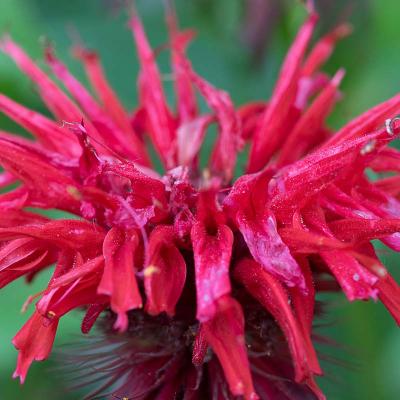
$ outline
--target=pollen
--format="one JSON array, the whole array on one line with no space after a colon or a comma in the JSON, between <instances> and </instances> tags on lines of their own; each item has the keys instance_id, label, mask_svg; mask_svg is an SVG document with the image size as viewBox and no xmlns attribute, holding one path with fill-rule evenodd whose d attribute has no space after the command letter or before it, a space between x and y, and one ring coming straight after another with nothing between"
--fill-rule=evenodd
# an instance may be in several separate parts
<instances>
[{"instance_id":1,"label":"pollen","mask_svg":"<svg viewBox=\"0 0 400 400\"><path fill-rule=\"evenodd\" d=\"M145 277L149 277L155 274L156 274L160 273L160 269L156 266L154 265L150 265L144 269L143 274Z\"/></svg>"},{"instance_id":2,"label":"pollen","mask_svg":"<svg viewBox=\"0 0 400 400\"><path fill-rule=\"evenodd\" d=\"M46 314L47 318L52 319L56 316L56 313L52 311L48 311Z\"/></svg>"},{"instance_id":3,"label":"pollen","mask_svg":"<svg viewBox=\"0 0 400 400\"><path fill-rule=\"evenodd\" d=\"M78 187L72 186L67 186L66 190L68 194L70 194L73 199L78 200L78 201L82 199L82 193L76 188Z\"/></svg>"}]
</instances>

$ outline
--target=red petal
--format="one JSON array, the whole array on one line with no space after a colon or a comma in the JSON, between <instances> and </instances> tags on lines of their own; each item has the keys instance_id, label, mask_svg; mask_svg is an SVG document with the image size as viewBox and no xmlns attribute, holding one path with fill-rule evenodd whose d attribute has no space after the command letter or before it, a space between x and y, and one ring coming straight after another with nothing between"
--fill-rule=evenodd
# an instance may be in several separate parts
<instances>
[{"instance_id":1,"label":"red petal","mask_svg":"<svg viewBox=\"0 0 400 400\"><path fill-rule=\"evenodd\" d=\"M308 56L304 63L303 68L303 75L310 76L317 72L324 63L328 60L332 53L335 47L337 42L350 34L352 30L351 26L348 24L341 24L332 31L327 34L318 41Z\"/></svg>"},{"instance_id":2,"label":"red petal","mask_svg":"<svg viewBox=\"0 0 400 400\"><path fill-rule=\"evenodd\" d=\"M29 277L52 264L55 260L55 254L44 247L41 243L33 239L26 238L13 240L0 249L0 289L16 279L17 279L25 274L29 280Z\"/></svg>"},{"instance_id":3,"label":"red petal","mask_svg":"<svg viewBox=\"0 0 400 400\"><path fill-rule=\"evenodd\" d=\"M20 377L21 383L24 383L27 373L32 361L41 361L47 358L51 351L55 337L58 324L58 320L48 326L43 325L44 318L36 311L24 325L14 338L13 341L14 346L19 350L17 365L17 367L13 375L14 378Z\"/></svg>"},{"instance_id":4,"label":"red petal","mask_svg":"<svg viewBox=\"0 0 400 400\"><path fill-rule=\"evenodd\" d=\"M5 96L0 94L0 110L10 118L12 119L31 133L46 147L50 150L56 151L62 154L75 157L79 155L81 150L75 137L71 132L37 112L24 107Z\"/></svg>"},{"instance_id":5,"label":"red petal","mask_svg":"<svg viewBox=\"0 0 400 400\"><path fill-rule=\"evenodd\" d=\"M45 317L46 324L52 324L54 320L60 318L71 310L97 303L106 303L108 299L106 296L97 294L97 289L100 278L100 274L93 274L83 279L79 279L68 285L59 287L52 289L48 289L36 306L38 311Z\"/></svg>"},{"instance_id":6,"label":"red petal","mask_svg":"<svg viewBox=\"0 0 400 400\"><path fill-rule=\"evenodd\" d=\"M312 373L321 373L316 357L314 349L305 342L301 328L299 326L289 305L289 298L287 293L283 286L259 264L249 259L244 259L238 263L234 270L235 278L245 286L250 295L254 297L272 314L279 324L287 339L292 356L295 368L296 381L300 382L310 377Z\"/></svg>"},{"instance_id":7,"label":"red petal","mask_svg":"<svg viewBox=\"0 0 400 400\"><path fill-rule=\"evenodd\" d=\"M18 210L26 206L33 205L29 200L29 192L27 188L23 186L4 194L0 194L0 207L2 211L8 210Z\"/></svg>"},{"instance_id":8,"label":"red petal","mask_svg":"<svg viewBox=\"0 0 400 400\"><path fill-rule=\"evenodd\" d=\"M241 121L242 129L242 139L245 141L250 140L252 137L260 117L265 111L268 106L268 103L262 102L251 102L246 104L239 106L237 112L239 117Z\"/></svg>"},{"instance_id":9,"label":"red petal","mask_svg":"<svg viewBox=\"0 0 400 400\"><path fill-rule=\"evenodd\" d=\"M137 140L133 137L137 135L133 130L128 113L124 108L119 99L109 84L105 75L98 56L95 52L78 47L73 49L73 54L83 62L87 75L92 85L101 101L104 108L111 115L113 119L123 131L127 133L133 142L137 143Z\"/></svg>"},{"instance_id":10,"label":"red petal","mask_svg":"<svg viewBox=\"0 0 400 400\"><path fill-rule=\"evenodd\" d=\"M343 192L340 188L331 186L327 192L328 197L322 197L321 202L324 206L338 215L347 218L351 220L355 219L366 220L377 220L381 217L400 217L400 207L396 205L397 201L384 193L380 192L373 186L363 182L362 189L362 194L358 194L353 188L352 193L352 197ZM400 233L395 233L381 239L386 245L397 251L400 250Z\"/></svg>"},{"instance_id":11,"label":"red petal","mask_svg":"<svg viewBox=\"0 0 400 400\"><path fill-rule=\"evenodd\" d=\"M295 161L301 157L316 141L315 136L319 134L327 117L330 113L338 96L338 87L344 75L344 70L339 70L328 85L325 87L298 121L289 135L280 151L277 163L283 165Z\"/></svg>"},{"instance_id":12,"label":"red petal","mask_svg":"<svg viewBox=\"0 0 400 400\"><path fill-rule=\"evenodd\" d=\"M200 321L206 321L212 319L217 310L217 300L230 292L231 288L229 276L229 270L233 241L233 234L227 225L218 225L216 232L208 233L205 224L198 222L193 225L191 233L191 238L193 245L196 279L197 309L197 319Z\"/></svg>"},{"instance_id":13,"label":"red petal","mask_svg":"<svg viewBox=\"0 0 400 400\"><path fill-rule=\"evenodd\" d=\"M16 182L18 180L13 175L8 172L2 172L4 173L0 173L0 189L2 189Z\"/></svg>"},{"instance_id":14,"label":"red petal","mask_svg":"<svg viewBox=\"0 0 400 400\"><path fill-rule=\"evenodd\" d=\"M109 295L112 310L119 316L114 326L116 330L125 331L128 325L127 311L142 307L142 302L135 275L134 256L134 252L138 245L138 238L136 233L125 233L117 228L111 228L108 232L104 240L103 251L105 262L104 274L98 288L98 293Z\"/></svg>"},{"instance_id":15,"label":"red petal","mask_svg":"<svg viewBox=\"0 0 400 400\"><path fill-rule=\"evenodd\" d=\"M388 133L386 129L382 128L375 132L353 140L349 140L335 146L316 151L307 156L301 160L282 169L271 181L269 185L269 193L272 198L271 206L274 211L279 212L279 216L286 217L291 215L288 211L301 207L304 203L308 202L310 197L321 191L334 181L340 178L349 178L356 176L355 171L362 173L365 168L377 154L382 147L395 138L395 136Z\"/></svg>"},{"instance_id":16,"label":"red petal","mask_svg":"<svg viewBox=\"0 0 400 400\"><path fill-rule=\"evenodd\" d=\"M308 262L307 257L297 258L298 264L301 268L306 284L307 292L301 291L296 287L289 288L289 290L298 322L303 332L304 338L311 344L310 336L311 337L314 316L315 294L314 282L311 269Z\"/></svg>"},{"instance_id":17,"label":"red petal","mask_svg":"<svg viewBox=\"0 0 400 400\"><path fill-rule=\"evenodd\" d=\"M48 218L39 214L17 209L11 209L6 211L0 212L0 227L4 228L9 227L13 227L21 225L40 223L42 224L50 221Z\"/></svg>"},{"instance_id":18,"label":"red petal","mask_svg":"<svg viewBox=\"0 0 400 400\"><path fill-rule=\"evenodd\" d=\"M47 60L56 76L63 82L66 87L80 105L85 113L87 114L96 128L103 141L114 150L122 155L130 158L143 165L150 165L150 161L145 151L143 144L136 136L130 136L119 128L108 114L108 110L103 110L91 96L87 90L52 53L51 49L47 49L46 55Z\"/></svg>"},{"instance_id":19,"label":"red petal","mask_svg":"<svg viewBox=\"0 0 400 400\"><path fill-rule=\"evenodd\" d=\"M246 349L244 333L244 321L243 312L239 304L233 299L228 296L224 296L217 301L216 305L217 309L214 317L209 321L204 323L202 327L206 339L216 354L224 371L225 377L228 382L231 393L236 396L242 396L247 400L255 400L259 398L254 391Z\"/></svg>"},{"instance_id":20,"label":"red petal","mask_svg":"<svg viewBox=\"0 0 400 400\"><path fill-rule=\"evenodd\" d=\"M84 249L89 252L97 249L103 241L104 235L100 228L86 221L70 220L58 220L44 224L28 225L5 228L0 228L0 240L11 240L23 237L31 237L45 241L49 244L59 247L62 249L66 248L75 249Z\"/></svg>"},{"instance_id":21,"label":"red petal","mask_svg":"<svg viewBox=\"0 0 400 400\"><path fill-rule=\"evenodd\" d=\"M329 226L335 236L342 240L357 242L370 240L384 237L400 231L400 219L373 219L375 220L367 219L352 219L349 218L336 221L330 223Z\"/></svg>"},{"instance_id":22,"label":"red petal","mask_svg":"<svg viewBox=\"0 0 400 400\"><path fill-rule=\"evenodd\" d=\"M362 136L369 132L373 131L382 125L386 119L392 117L400 112L400 93L390 99L370 109L349 122L343 127L329 140L322 146L324 148L344 142L345 140L354 139Z\"/></svg>"},{"instance_id":23,"label":"red petal","mask_svg":"<svg viewBox=\"0 0 400 400\"><path fill-rule=\"evenodd\" d=\"M94 304L90 305L85 315L81 325L81 329L82 333L87 334L89 333L98 318L103 311L107 308L107 304Z\"/></svg>"},{"instance_id":24,"label":"red petal","mask_svg":"<svg viewBox=\"0 0 400 400\"><path fill-rule=\"evenodd\" d=\"M296 99L296 94L301 72L301 66L305 52L313 33L317 20L317 16L313 13L300 30L287 55L283 65L268 108L266 110L256 131L255 132L249 158L248 172L256 172L266 165L270 158L276 151L287 132L285 129L286 121Z\"/></svg>"},{"instance_id":25,"label":"red petal","mask_svg":"<svg viewBox=\"0 0 400 400\"><path fill-rule=\"evenodd\" d=\"M389 195L394 197L398 197L400 193L400 176L391 176L393 177L384 178L374 182L375 186L380 190L381 190Z\"/></svg>"},{"instance_id":26,"label":"red petal","mask_svg":"<svg viewBox=\"0 0 400 400\"><path fill-rule=\"evenodd\" d=\"M69 285L74 282L78 281L82 278L102 272L104 265L104 259L102 255L97 257L89 260L81 265L76 265L71 262L68 266L73 267L70 271L65 271L59 276L53 278L49 285L49 289L54 289L63 286Z\"/></svg>"},{"instance_id":27,"label":"red petal","mask_svg":"<svg viewBox=\"0 0 400 400\"><path fill-rule=\"evenodd\" d=\"M204 330L203 325L200 325L200 326L196 335L195 340L193 346L192 363L196 366L200 366L203 364L208 348L208 344L204 334Z\"/></svg>"},{"instance_id":28,"label":"red petal","mask_svg":"<svg viewBox=\"0 0 400 400\"><path fill-rule=\"evenodd\" d=\"M148 256L148 264L144 271L144 282L147 299L146 306L146 312L152 315L156 315L165 311L168 315L173 316L175 312L175 307L180 297L185 283L186 275L186 265L183 257L174 243L174 234L173 227L165 226L158 226L152 232L149 239Z\"/></svg>"},{"instance_id":29,"label":"red petal","mask_svg":"<svg viewBox=\"0 0 400 400\"><path fill-rule=\"evenodd\" d=\"M378 280L375 285L378 290L378 296L379 298L394 318L398 325L400 325L400 288L381 262L377 257L375 249L371 243L368 243L358 247L354 253L353 253L356 258L378 278Z\"/></svg>"},{"instance_id":30,"label":"red petal","mask_svg":"<svg viewBox=\"0 0 400 400\"><path fill-rule=\"evenodd\" d=\"M46 105L58 119L70 122L79 122L82 118L82 113L79 109L49 78L42 70L40 70L21 48L8 37L2 39L1 49L11 57L22 71L37 85L41 96Z\"/></svg>"},{"instance_id":31,"label":"red petal","mask_svg":"<svg viewBox=\"0 0 400 400\"><path fill-rule=\"evenodd\" d=\"M150 125L149 132L153 143L159 155L167 168L172 168L175 164L175 150L174 146L175 136L175 123L168 108L164 94L158 68L155 61L155 57L146 37L143 27L138 17L135 15L131 17L130 26L134 36L141 69L139 81L141 105L145 108Z\"/></svg>"},{"instance_id":32,"label":"red petal","mask_svg":"<svg viewBox=\"0 0 400 400\"><path fill-rule=\"evenodd\" d=\"M315 233L304 230L289 228L283 228L278 231L284 243L290 248L292 253L304 254L317 253L322 250L345 249L351 247L347 244L343 243L339 240Z\"/></svg>"},{"instance_id":33,"label":"red petal","mask_svg":"<svg viewBox=\"0 0 400 400\"><path fill-rule=\"evenodd\" d=\"M393 278L390 274L386 273L385 276L380 278L375 286L379 291L378 297L382 302L391 314L400 327L400 288Z\"/></svg>"},{"instance_id":34,"label":"red petal","mask_svg":"<svg viewBox=\"0 0 400 400\"><path fill-rule=\"evenodd\" d=\"M7 270L21 271L22 273L29 272L30 269L33 269L39 265L44 266L42 262L48 254L48 251L41 242L34 239L26 238L17 239L10 242L3 246L0 251L0 272L7 273Z\"/></svg>"},{"instance_id":35,"label":"red petal","mask_svg":"<svg viewBox=\"0 0 400 400\"><path fill-rule=\"evenodd\" d=\"M194 35L194 31L179 31L177 20L174 10L171 7L167 12L167 21L171 44L171 62L174 75L175 91L177 95L177 110L180 124L189 122L197 116L197 102L190 77L185 68L187 61L185 54L185 51L188 44L192 39Z\"/></svg>"},{"instance_id":36,"label":"red petal","mask_svg":"<svg viewBox=\"0 0 400 400\"><path fill-rule=\"evenodd\" d=\"M211 122L213 122L214 117L210 115L203 115L188 122L181 124L177 132L178 160L180 165L190 166L198 155L202 144L205 137L207 128Z\"/></svg>"},{"instance_id":37,"label":"red petal","mask_svg":"<svg viewBox=\"0 0 400 400\"><path fill-rule=\"evenodd\" d=\"M244 239L254 259L268 271L289 286L299 286L302 290L306 290L303 276L301 270L292 256L289 249L282 240L278 233L275 219L273 215L269 210L266 201L267 192L268 176L254 176L248 175L240 178L235 184L229 195L224 202L224 206L232 216Z\"/></svg>"},{"instance_id":38,"label":"red petal","mask_svg":"<svg viewBox=\"0 0 400 400\"><path fill-rule=\"evenodd\" d=\"M45 208L58 208L73 212L78 212L79 208L79 203L66 191L70 187L75 187L76 183L72 178L68 176L68 172L60 164L56 165L52 165L52 160L44 154L39 153L34 147L30 147L0 138L1 151L0 156L0 163L6 170L25 183L26 187L30 189L30 201L40 204Z\"/></svg>"},{"instance_id":39,"label":"red petal","mask_svg":"<svg viewBox=\"0 0 400 400\"><path fill-rule=\"evenodd\" d=\"M272 215L268 216L264 221L251 221L244 215L239 214L237 220L239 228L245 240L254 259L263 266L265 270L277 277L280 281L291 287L297 286L306 292L306 289L303 275L298 265L292 256L289 249L282 240L277 230L275 221Z\"/></svg>"},{"instance_id":40,"label":"red petal","mask_svg":"<svg viewBox=\"0 0 400 400\"><path fill-rule=\"evenodd\" d=\"M320 255L336 278L343 290L349 300L352 301L358 299L367 300L370 298L376 299L378 292L374 287L378 279L361 265L359 263L355 258L346 252L342 251L330 251L328 252L321 252Z\"/></svg>"},{"instance_id":41,"label":"red petal","mask_svg":"<svg viewBox=\"0 0 400 400\"><path fill-rule=\"evenodd\" d=\"M396 149L387 147L381 150L377 158L374 159L371 164L371 167L374 171L379 172L395 171L400 172L400 151Z\"/></svg>"},{"instance_id":42,"label":"red petal","mask_svg":"<svg viewBox=\"0 0 400 400\"><path fill-rule=\"evenodd\" d=\"M220 129L216 144L213 150L211 162L211 167L213 172L224 177L227 182L232 179L236 162L237 153L241 145L241 131L240 120L237 115L231 99L227 92L219 90L209 83L204 79L194 72L189 62L187 62L187 68L193 81L205 99L208 105L215 113Z\"/></svg>"}]
</instances>

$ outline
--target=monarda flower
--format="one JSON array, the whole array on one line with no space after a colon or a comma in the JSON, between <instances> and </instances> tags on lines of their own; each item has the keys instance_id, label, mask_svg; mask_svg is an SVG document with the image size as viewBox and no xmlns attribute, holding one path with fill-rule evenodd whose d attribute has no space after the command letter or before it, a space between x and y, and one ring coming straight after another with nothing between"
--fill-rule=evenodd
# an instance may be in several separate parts
<instances>
[{"instance_id":1,"label":"monarda flower","mask_svg":"<svg viewBox=\"0 0 400 400\"><path fill-rule=\"evenodd\" d=\"M15 375L22 383L32 362L49 357L60 319L74 309L84 310L82 333L87 334L94 326L99 337L75 356L79 382L98 385L86 398L155 399L325 399L315 382L315 376L323 374L311 339L317 293L341 290L349 300L380 300L400 324L400 289L377 256L370 241L378 239L394 250L400 251L400 152L388 146L400 133L400 95L372 108L334 133L326 124L326 118L339 97L338 87L345 73L340 69L332 78L320 70L332 51L336 41L348 33L347 25L339 26L308 50L318 18L313 8L288 52L270 100L235 107L228 93L214 87L198 74L184 54L193 32L179 30L172 11L168 11L169 43L176 96L174 110L167 104L155 54L135 13L130 21L140 64L138 83L139 105L133 113L127 112L107 82L97 54L80 47L73 52L82 61L97 98L93 97L47 47L45 57L57 80L63 84L71 96L67 96L9 37L2 38L1 48L33 82L54 118L49 118L16 103L4 95L0 95L0 110L32 134L35 141L0 132L1 186L6 189L0 196L0 283L2 287L20 277L32 280L39 272L54 265L53 275L46 289L29 299L26 306L37 300L33 314L12 341L19 353ZM217 125L217 135L207 167L200 168L200 152L209 126ZM34 209L59 209L75 216L52 221ZM250 153L243 176L235 177L237 156L248 148ZM208 105L209 113L200 113L196 96L201 95ZM153 169L154 152L162 163L163 172ZM375 170L380 179L371 180L365 169Z\"/></svg>"}]
</instances>

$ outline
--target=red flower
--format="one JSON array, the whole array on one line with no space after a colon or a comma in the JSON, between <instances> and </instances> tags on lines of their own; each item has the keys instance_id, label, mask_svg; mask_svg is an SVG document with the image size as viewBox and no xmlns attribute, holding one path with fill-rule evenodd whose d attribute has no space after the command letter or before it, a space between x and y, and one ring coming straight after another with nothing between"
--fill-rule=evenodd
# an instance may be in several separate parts
<instances>
[{"instance_id":1,"label":"red flower","mask_svg":"<svg viewBox=\"0 0 400 400\"><path fill-rule=\"evenodd\" d=\"M1 287L22 276L30 280L41 270L55 264L52 278L36 304L36 311L12 341L20 352L15 375L23 382L32 360L44 360L50 353L60 317L74 309L85 307L82 332L87 334L95 324L105 335L94 351L78 355L84 366L103 371L105 383L89 397L110 389L123 398L169 399L179 392L189 399L202 398L325 398L313 381L322 372L311 340L317 292L341 289L350 301L379 298L400 325L400 289L375 254L371 240L378 239L396 251L400 251L400 152L387 146L400 134L400 122L394 116L400 112L400 94L364 113L334 134L324 121L339 97L338 87L345 73L340 69L332 79L320 70L338 39L348 33L348 27L343 25L322 39L306 54L318 18L313 10L290 48L270 102L252 103L236 108L227 93L212 86L196 73L184 53L193 33L179 31L173 13L168 14L172 68L175 79L176 111L172 111L166 102L156 60L137 15L130 19L141 67L138 83L140 105L132 115L125 110L106 80L97 55L79 47L74 52L83 63L96 95L96 100L56 57L51 49L46 49L46 61L72 97L73 101L7 36L0 46L33 81L54 119L48 118L0 95L0 110L35 136L35 141L0 132L1 187L17 184L0 196L0 283ZM199 153L209 124L218 125L218 135L206 170L199 167ZM63 210L78 217L53 221L26 210L30 207ZM250 145L247 174L234 180L237 155ZM165 168L162 175L154 170L147 146L149 139ZM194 90L198 91L210 108L209 114L199 114ZM366 167L392 176L372 181L365 172Z\"/></svg>"}]
</instances>

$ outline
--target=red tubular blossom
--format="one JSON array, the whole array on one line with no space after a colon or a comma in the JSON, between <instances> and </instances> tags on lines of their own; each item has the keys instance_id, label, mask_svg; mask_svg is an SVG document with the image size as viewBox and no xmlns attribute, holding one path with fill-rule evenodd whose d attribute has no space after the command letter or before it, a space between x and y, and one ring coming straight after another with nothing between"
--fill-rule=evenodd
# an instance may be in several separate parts
<instances>
[{"instance_id":1,"label":"red tubular blossom","mask_svg":"<svg viewBox=\"0 0 400 400\"><path fill-rule=\"evenodd\" d=\"M13 375L14 378L19 378L21 383L24 383L28 369L33 361L40 361L46 359L51 351L55 337L58 323L58 320L47 326L44 323L44 318L39 313L35 312L13 339L13 344L19 351L17 367Z\"/></svg>"},{"instance_id":2,"label":"red tubular blossom","mask_svg":"<svg viewBox=\"0 0 400 400\"><path fill-rule=\"evenodd\" d=\"M235 278L244 285L247 289L276 319L284 332L288 341L292 356L295 361L296 374L295 379L300 382L305 380L310 377L312 373L320 374L321 370L316 359L315 351L313 347L309 347L309 341L305 341L300 327L294 316L294 314L290 307L289 297L283 286L274 278L270 275L258 264L251 260L242 260L235 268Z\"/></svg>"},{"instance_id":3,"label":"red tubular blossom","mask_svg":"<svg viewBox=\"0 0 400 400\"><path fill-rule=\"evenodd\" d=\"M247 400L255 400L259 398L254 391L249 368L246 351L244 333L244 320L243 313L239 304L233 299L228 296L224 296L219 299L217 303L217 310L214 317L209 321L203 324L204 334L205 338L212 347L220 361L231 391L235 396L242 396Z\"/></svg>"},{"instance_id":4,"label":"red tubular blossom","mask_svg":"<svg viewBox=\"0 0 400 400\"><path fill-rule=\"evenodd\" d=\"M397 114L400 112L400 95L398 94L390 99L368 110L356 118L352 120L342 128L333 136L329 140L324 143L323 147L327 147L348 140L357 138L364 135L366 132L370 132L376 129L384 123L385 119Z\"/></svg>"},{"instance_id":5,"label":"red tubular blossom","mask_svg":"<svg viewBox=\"0 0 400 400\"><path fill-rule=\"evenodd\" d=\"M237 115L232 102L228 93L217 89L210 84L205 80L195 73L189 64L187 67L191 78L198 88L209 106L215 113L220 128L218 137L212 154L211 163L212 172L217 175L221 175L226 181L230 181L233 177L234 169L236 162L237 153L241 145L241 130L240 121Z\"/></svg>"},{"instance_id":6,"label":"red tubular blossom","mask_svg":"<svg viewBox=\"0 0 400 400\"><path fill-rule=\"evenodd\" d=\"M28 109L10 99L3 95L0 95L0 110L5 114L34 135L43 146L49 150L58 152L67 156L75 157L79 155L80 149L76 139L72 133L65 130L55 122L38 113Z\"/></svg>"},{"instance_id":7,"label":"red tubular blossom","mask_svg":"<svg viewBox=\"0 0 400 400\"><path fill-rule=\"evenodd\" d=\"M107 303L102 303L104 304L93 304L89 306L85 315L82 321L81 328L82 333L87 334L89 333L100 315L107 307Z\"/></svg>"},{"instance_id":8,"label":"red tubular blossom","mask_svg":"<svg viewBox=\"0 0 400 400\"><path fill-rule=\"evenodd\" d=\"M149 240L148 257L148 264L143 271L144 275L144 282L147 299L146 310L150 315L156 315L165 312L172 317L175 312L175 307L182 293L184 287L186 276L186 268L185 261L174 242L174 231L173 227L165 226L159 226L153 230Z\"/></svg>"},{"instance_id":9,"label":"red tubular blossom","mask_svg":"<svg viewBox=\"0 0 400 400\"><path fill-rule=\"evenodd\" d=\"M266 195L269 178L268 174L265 176L246 176L239 179L235 184L230 194L225 200L225 206L232 215L246 243L253 258L269 272L289 286L297 286L305 291L304 278L298 265L290 253L288 248L282 240L277 230L276 222L273 215L268 208Z\"/></svg>"},{"instance_id":10,"label":"red tubular blossom","mask_svg":"<svg viewBox=\"0 0 400 400\"><path fill-rule=\"evenodd\" d=\"M22 238L20 239L12 240L5 244L0 250L0 288L5 286L16 279L26 274L30 274L33 275L53 262L55 258L54 252L46 248L41 247L40 241L29 238Z\"/></svg>"},{"instance_id":11,"label":"red tubular blossom","mask_svg":"<svg viewBox=\"0 0 400 400\"><path fill-rule=\"evenodd\" d=\"M210 216L201 216L203 220L196 222L191 231L191 238L193 245L196 278L197 298L197 317L199 321L206 321L212 319L217 310L217 300L230 292L231 286L229 276L229 271L233 240L233 235L228 226L220 223L215 225L205 219Z\"/></svg>"},{"instance_id":12,"label":"red tubular blossom","mask_svg":"<svg viewBox=\"0 0 400 400\"><path fill-rule=\"evenodd\" d=\"M138 146L139 148L143 145L135 138L136 133L133 130L128 113L124 108L113 89L109 84L106 78L98 56L96 53L79 47L73 48L73 54L82 61L87 75L102 104L103 107L111 116L120 129L124 131L128 137L130 137L133 146Z\"/></svg>"},{"instance_id":13,"label":"red tubular blossom","mask_svg":"<svg viewBox=\"0 0 400 400\"><path fill-rule=\"evenodd\" d=\"M21 48L8 37L4 37L1 43L1 49L13 59L18 66L38 87L41 96L46 105L58 119L69 121L81 121L82 115L77 106L70 100L66 94L62 92L40 68L35 65L35 64Z\"/></svg>"},{"instance_id":14,"label":"red tubular blossom","mask_svg":"<svg viewBox=\"0 0 400 400\"><path fill-rule=\"evenodd\" d=\"M103 241L104 233L99 229L94 227L89 223L85 221L67 220L62 220L58 221L54 221L43 224L27 225L5 228L0 228L0 240L11 240L26 237L30 237L38 239L60 248L82 249L85 248L88 252L90 248L96 248Z\"/></svg>"},{"instance_id":15,"label":"red tubular blossom","mask_svg":"<svg viewBox=\"0 0 400 400\"><path fill-rule=\"evenodd\" d=\"M339 70L332 80L321 92L307 110L297 122L285 143L282 147L277 161L279 165L284 165L301 157L305 150L309 150L306 146L315 143L316 139L314 139L315 136L320 134L320 128L324 125L325 119L329 114L338 96L338 87L344 75L344 70Z\"/></svg>"},{"instance_id":16,"label":"red tubular blossom","mask_svg":"<svg viewBox=\"0 0 400 400\"><path fill-rule=\"evenodd\" d=\"M329 252L322 252L321 256L338 281L347 297L351 301L357 299L367 299L372 298L376 299L378 291L373 288L378 279L372 274L361 266L355 258L342 251L331 251Z\"/></svg>"},{"instance_id":17,"label":"red tubular blossom","mask_svg":"<svg viewBox=\"0 0 400 400\"><path fill-rule=\"evenodd\" d=\"M167 14L167 21L171 42L171 63L175 77L175 90L177 94L177 112L179 119L180 125L192 121L198 114L197 108L197 103L191 78L185 67L187 60L185 54L186 48L195 35L193 31L189 30L183 32L179 32L177 19L173 7L169 7Z\"/></svg>"},{"instance_id":18,"label":"red tubular blossom","mask_svg":"<svg viewBox=\"0 0 400 400\"><path fill-rule=\"evenodd\" d=\"M320 39L314 47L308 56L303 66L303 74L306 76L310 76L317 72L320 68L331 55L333 51L338 40L342 39L350 34L353 28L348 24L345 23L340 25Z\"/></svg>"},{"instance_id":19,"label":"red tubular blossom","mask_svg":"<svg viewBox=\"0 0 400 400\"><path fill-rule=\"evenodd\" d=\"M170 145L175 142L175 123L165 100L159 72L155 60L154 54L149 44L141 23L137 16L133 15L131 19L130 24L136 42L138 57L140 62L141 68L139 79L140 96L142 104L145 108L149 131L150 136L159 155L167 168L171 168L175 166L175 147Z\"/></svg>"},{"instance_id":20,"label":"red tubular blossom","mask_svg":"<svg viewBox=\"0 0 400 400\"><path fill-rule=\"evenodd\" d=\"M302 291L298 287L288 289L293 304L293 308L303 334L304 339L306 343L305 344L309 349L309 353L311 356L309 361L311 370L318 374L322 374L322 371L320 367L314 351L311 339L315 308L315 292L314 281L311 268L310 268L308 260L304 257L298 257L296 260L302 271L307 289L306 292Z\"/></svg>"},{"instance_id":21,"label":"red tubular blossom","mask_svg":"<svg viewBox=\"0 0 400 400\"><path fill-rule=\"evenodd\" d=\"M381 279L379 279L376 285L379 295L378 293L379 298L392 315L398 325L400 326L400 288L395 281L389 274L385 274Z\"/></svg>"},{"instance_id":22,"label":"red tubular blossom","mask_svg":"<svg viewBox=\"0 0 400 400\"><path fill-rule=\"evenodd\" d=\"M345 220L341 220L335 221L329 224L330 228L336 236L342 240L357 242L367 241L383 237L400 231L400 219L379 219L375 220L367 219L352 219L348 218Z\"/></svg>"},{"instance_id":23,"label":"red tubular blossom","mask_svg":"<svg viewBox=\"0 0 400 400\"><path fill-rule=\"evenodd\" d=\"M123 331L127 329L128 325L128 319L126 314L129 310L142 307L142 300L138 288L135 275L134 258L134 253L138 245L138 238L136 232L123 232L116 228L112 228L107 234L104 240L103 247L103 253L105 262L104 271L101 281L98 287L98 293L110 296L110 305L112 309L118 317L114 328Z\"/></svg>"},{"instance_id":24,"label":"red tubular blossom","mask_svg":"<svg viewBox=\"0 0 400 400\"><path fill-rule=\"evenodd\" d=\"M350 33L348 25L342 25L318 41L311 52L307 53L318 18L312 2L308 2L309 17L299 32L285 60L271 99L236 106L228 93L216 87L198 75L184 52L194 32L180 30L172 7L168 7L167 19L176 104L176 111L167 102L155 56L138 16L133 14L130 23L137 49L140 72L138 83L139 105L130 117L107 80L97 54L77 47L74 54L81 60L97 97L93 96L47 48L46 57L52 71L70 93L73 101L8 36L1 41L1 48L37 86L39 94L55 119L37 113L0 94L0 110L34 136L28 139L0 131L0 229L0 288L23 276L29 282L46 267L55 269L47 287L24 303L24 310L36 299L35 312L12 341L19 351L15 374L23 383L32 361L48 358L60 319L74 309L84 310L81 333L95 335L99 330L102 338L77 355L74 367L80 382L94 371L88 385L103 380L86 398L93 399L108 396L145 400L178 398L226 400L236 396L246 399L325 399L315 382L315 375L323 374L313 344L313 323L318 316L317 297L322 291L342 291L350 301L380 299L400 326L400 288L376 255L371 241L377 239L395 251L400 251L400 152L389 146L400 135L400 94L363 113L335 133L326 120L339 97L339 86L344 74L341 68L332 78L320 70L339 39ZM218 135L207 167L201 167L200 156L208 127L216 122ZM236 161L248 141L250 151L246 173L235 179ZM146 148L149 141L163 163L163 171L153 170ZM55 220L37 214L35 209L67 211L73 216ZM195 89L210 109L203 114L198 106ZM365 169L371 168L379 177L372 182Z\"/></svg>"},{"instance_id":25,"label":"red tubular blossom","mask_svg":"<svg viewBox=\"0 0 400 400\"><path fill-rule=\"evenodd\" d=\"M286 132L289 114L294 105L298 83L301 75L301 64L318 18L316 14L312 14L299 32L290 50L287 55L283 65L269 105L260 119L258 127L256 128L249 158L248 172L255 172L263 168L280 145Z\"/></svg>"}]
</instances>

